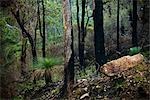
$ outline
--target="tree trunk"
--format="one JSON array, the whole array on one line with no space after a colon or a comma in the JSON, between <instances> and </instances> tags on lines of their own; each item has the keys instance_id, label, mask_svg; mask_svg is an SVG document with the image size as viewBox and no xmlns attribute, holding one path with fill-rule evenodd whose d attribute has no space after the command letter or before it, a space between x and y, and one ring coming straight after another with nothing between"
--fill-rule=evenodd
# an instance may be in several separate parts
<instances>
[{"instance_id":1,"label":"tree trunk","mask_svg":"<svg viewBox=\"0 0 150 100\"><path fill-rule=\"evenodd\" d=\"M26 64L26 51L27 47L26 49L27 44L27 40L24 38L23 37L22 44L21 57L20 61L21 59L21 75L24 76L27 74L28 70Z\"/></svg>"},{"instance_id":2,"label":"tree trunk","mask_svg":"<svg viewBox=\"0 0 150 100\"><path fill-rule=\"evenodd\" d=\"M77 17L76 15L77 19L77 23L78 29L78 53L79 55L80 51L81 44L80 35L81 35L80 30L80 24L79 11L79 0L76 0L77 13ZM79 63L80 61L80 56L78 55L79 57ZM80 68L81 68L81 67L80 66Z\"/></svg>"},{"instance_id":3,"label":"tree trunk","mask_svg":"<svg viewBox=\"0 0 150 100\"><path fill-rule=\"evenodd\" d=\"M120 0L117 0L117 48L118 52L120 49L119 36L119 25L120 27L119 22L119 15L120 5L119 7L120 3Z\"/></svg>"},{"instance_id":4,"label":"tree trunk","mask_svg":"<svg viewBox=\"0 0 150 100\"><path fill-rule=\"evenodd\" d=\"M41 16L40 11L40 0L37 0L38 9L37 10L38 19L38 23L40 34L41 38L42 36L42 30L41 23L41 19L40 14Z\"/></svg>"},{"instance_id":5,"label":"tree trunk","mask_svg":"<svg viewBox=\"0 0 150 100\"><path fill-rule=\"evenodd\" d=\"M71 98L72 91L74 82L74 56L73 41L73 33L72 24L71 9L70 0L63 0L63 12L64 28L65 28L64 31L65 32L64 37L64 41L65 39L64 44L65 42L64 46L65 44L64 49L64 57L65 61L64 66L64 78L63 93L67 95L68 95L69 98Z\"/></svg>"},{"instance_id":6,"label":"tree trunk","mask_svg":"<svg viewBox=\"0 0 150 100\"><path fill-rule=\"evenodd\" d=\"M43 57L45 58L46 57L45 44L46 46L45 41L46 43L45 36L45 11L44 0L42 0L42 4L43 12L43 32L42 39L43 39L42 43L42 47Z\"/></svg>"},{"instance_id":7,"label":"tree trunk","mask_svg":"<svg viewBox=\"0 0 150 100\"><path fill-rule=\"evenodd\" d=\"M22 33L23 37L27 37L31 46L32 53L33 59L33 63L36 63L37 61L37 55L34 41L33 37L28 33L24 26L24 23L22 23L20 17L21 19L19 12L19 10L17 10L16 13L12 11L12 13L17 21L17 22L19 25L22 31Z\"/></svg>"},{"instance_id":8,"label":"tree trunk","mask_svg":"<svg viewBox=\"0 0 150 100\"><path fill-rule=\"evenodd\" d=\"M95 50L96 66L96 70L98 71L100 66L104 64L106 61L105 53L104 40L104 36L103 21L103 5L102 0L95 0L95 4L94 17L94 42Z\"/></svg>"},{"instance_id":9,"label":"tree trunk","mask_svg":"<svg viewBox=\"0 0 150 100\"><path fill-rule=\"evenodd\" d=\"M138 46L137 41L137 0L133 0L133 17L132 28L133 26L132 35L132 43L133 47Z\"/></svg>"},{"instance_id":10,"label":"tree trunk","mask_svg":"<svg viewBox=\"0 0 150 100\"><path fill-rule=\"evenodd\" d=\"M85 12L85 5L86 1L84 0L82 0L82 13L81 26L80 38L80 42L79 53L79 57L80 65L81 69L84 69L85 65L84 56L84 49L85 35L85 28L84 24Z\"/></svg>"}]
</instances>

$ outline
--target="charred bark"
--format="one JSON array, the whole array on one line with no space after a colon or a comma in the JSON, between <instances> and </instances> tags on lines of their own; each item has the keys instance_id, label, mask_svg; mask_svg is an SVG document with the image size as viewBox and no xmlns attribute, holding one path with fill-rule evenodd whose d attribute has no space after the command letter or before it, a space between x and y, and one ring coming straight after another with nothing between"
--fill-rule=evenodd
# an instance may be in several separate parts
<instances>
[{"instance_id":1,"label":"charred bark","mask_svg":"<svg viewBox=\"0 0 150 100\"><path fill-rule=\"evenodd\" d=\"M80 65L81 69L84 69L85 67L84 54L84 50L85 36L85 27L84 23L85 15L85 6L86 0L82 0L82 15L81 24L81 28L80 41L79 54Z\"/></svg>"},{"instance_id":2,"label":"charred bark","mask_svg":"<svg viewBox=\"0 0 150 100\"><path fill-rule=\"evenodd\" d=\"M27 45L27 41L28 40L24 39L22 41L22 45L21 56L21 60L20 58L21 62L21 75L24 76L27 74L28 70L27 71L26 60L26 53Z\"/></svg>"},{"instance_id":3,"label":"charred bark","mask_svg":"<svg viewBox=\"0 0 150 100\"><path fill-rule=\"evenodd\" d=\"M79 54L81 45L80 34L81 34L80 29L80 24L79 11L79 0L76 0L77 13L77 17L76 15L77 19L77 23L78 31L78 54ZM78 56L79 56L80 55L78 55ZM79 59L80 59L80 58L79 57ZM80 60L79 61L80 63ZM81 68L81 67L80 66L80 68Z\"/></svg>"},{"instance_id":4,"label":"charred bark","mask_svg":"<svg viewBox=\"0 0 150 100\"><path fill-rule=\"evenodd\" d=\"M138 46L137 39L137 0L133 0L133 17L132 26L133 30L132 31L132 43L133 47L134 47Z\"/></svg>"},{"instance_id":5,"label":"charred bark","mask_svg":"<svg viewBox=\"0 0 150 100\"><path fill-rule=\"evenodd\" d=\"M100 66L104 64L105 63L106 63L105 51L104 42L104 36L103 21L103 5L102 0L95 0L95 7L94 11L93 15L94 14L93 18L94 22L94 40L95 52L96 66L96 70L98 71Z\"/></svg>"},{"instance_id":6,"label":"charred bark","mask_svg":"<svg viewBox=\"0 0 150 100\"><path fill-rule=\"evenodd\" d=\"M40 34L41 38L42 36L42 29L41 22L41 18L40 14L41 16L40 11L40 2L41 1L37 0L37 4L38 6L37 11L38 19L38 23Z\"/></svg>"},{"instance_id":7,"label":"charred bark","mask_svg":"<svg viewBox=\"0 0 150 100\"><path fill-rule=\"evenodd\" d=\"M117 0L117 51L121 50L120 49L119 36L120 35L119 32L119 25L120 27L119 22L119 16L120 4L120 0Z\"/></svg>"},{"instance_id":8,"label":"charred bark","mask_svg":"<svg viewBox=\"0 0 150 100\"><path fill-rule=\"evenodd\" d=\"M17 21L18 24L22 31L22 33L23 37L27 37L31 46L32 53L33 59L33 63L36 63L37 61L37 55L34 41L33 37L28 33L24 26L24 23L21 22L20 13L19 15L19 10L17 10L16 13L12 11L12 13Z\"/></svg>"},{"instance_id":9,"label":"charred bark","mask_svg":"<svg viewBox=\"0 0 150 100\"><path fill-rule=\"evenodd\" d=\"M46 55L45 46L46 45L45 32L45 9L44 0L42 0L42 4L43 14L43 31L42 40L43 38L42 45L42 50L43 56L45 59Z\"/></svg>"}]
</instances>

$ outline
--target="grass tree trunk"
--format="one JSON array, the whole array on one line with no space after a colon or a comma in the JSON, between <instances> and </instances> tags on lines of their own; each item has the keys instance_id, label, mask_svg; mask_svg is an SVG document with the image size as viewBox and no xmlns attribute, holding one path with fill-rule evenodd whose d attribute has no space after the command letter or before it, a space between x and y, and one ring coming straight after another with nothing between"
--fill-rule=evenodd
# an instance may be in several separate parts
<instances>
[{"instance_id":1,"label":"grass tree trunk","mask_svg":"<svg viewBox=\"0 0 150 100\"><path fill-rule=\"evenodd\" d=\"M45 72L45 82L47 86L49 83L52 83L51 70L52 69L46 69Z\"/></svg>"},{"instance_id":2,"label":"grass tree trunk","mask_svg":"<svg viewBox=\"0 0 150 100\"><path fill-rule=\"evenodd\" d=\"M100 66L104 64L106 61L105 53L104 40L104 36L103 21L103 4L102 0L95 0L95 6L93 20L94 18L94 40L95 52L96 66L96 70L98 71Z\"/></svg>"},{"instance_id":3,"label":"grass tree trunk","mask_svg":"<svg viewBox=\"0 0 150 100\"><path fill-rule=\"evenodd\" d=\"M72 24L71 9L70 0L63 0L63 12L64 28L64 60L65 58L64 67L64 81L63 90L63 94L66 94L69 98L71 97L74 81L74 56L73 41L73 33Z\"/></svg>"},{"instance_id":4,"label":"grass tree trunk","mask_svg":"<svg viewBox=\"0 0 150 100\"><path fill-rule=\"evenodd\" d=\"M132 29L133 27L132 34L132 45L135 46L133 47L138 46L137 41L137 0L133 0L133 18Z\"/></svg>"}]
</instances>

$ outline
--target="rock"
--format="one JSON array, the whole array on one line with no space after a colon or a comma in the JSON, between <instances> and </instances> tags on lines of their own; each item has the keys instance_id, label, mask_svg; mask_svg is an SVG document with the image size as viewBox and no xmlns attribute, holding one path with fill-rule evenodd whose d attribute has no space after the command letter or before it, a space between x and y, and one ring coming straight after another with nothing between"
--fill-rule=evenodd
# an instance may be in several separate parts
<instances>
[{"instance_id":1,"label":"rock","mask_svg":"<svg viewBox=\"0 0 150 100\"><path fill-rule=\"evenodd\" d=\"M85 79L81 79L77 80L78 83L87 82L89 80Z\"/></svg>"},{"instance_id":2,"label":"rock","mask_svg":"<svg viewBox=\"0 0 150 100\"><path fill-rule=\"evenodd\" d=\"M85 91L88 91L88 88L86 87L82 89Z\"/></svg>"},{"instance_id":3,"label":"rock","mask_svg":"<svg viewBox=\"0 0 150 100\"><path fill-rule=\"evenodd\" d=\"M113 60L103 65L101 69L99 70L109 76L113 76L118 74L119 73L129 69L130 68L134 67L143 62L144 58L142 54L137 54L133 56L124 56L116 60Z\"/></svg>"},{"instance_id":4,"label":"rock","mask_svg":"<svg viewBox=\"0 0 150 100\"><path fill-rule=\"evenodd\" d=\"M89 98L89 93L87 93L83 94L80 98L81 100L85 98Z\"/></svg>"}]
</instances>

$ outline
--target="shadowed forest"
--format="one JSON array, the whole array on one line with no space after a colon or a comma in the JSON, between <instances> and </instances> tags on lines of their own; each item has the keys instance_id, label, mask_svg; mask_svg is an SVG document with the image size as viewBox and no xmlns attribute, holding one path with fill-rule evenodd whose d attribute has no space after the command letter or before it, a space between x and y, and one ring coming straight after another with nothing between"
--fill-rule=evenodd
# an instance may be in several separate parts
<instances>
[{"instance_id":1,"label":"shadowed forest","mask_svg":"<svg viewBox=\"0 0 150 100\"><path fill-rule=\"evenodd\" d=\"M0 0L0 100L150 100L150 45L149 22L149 0Z\"/></svg>"}]
</instances>

